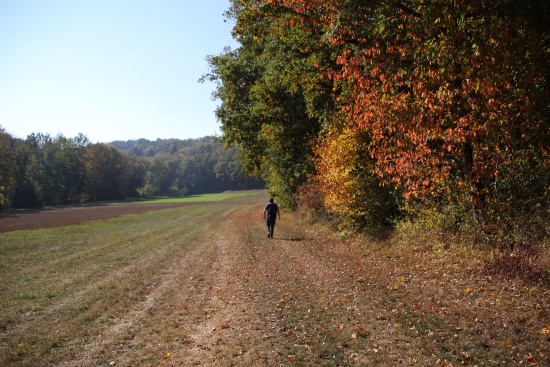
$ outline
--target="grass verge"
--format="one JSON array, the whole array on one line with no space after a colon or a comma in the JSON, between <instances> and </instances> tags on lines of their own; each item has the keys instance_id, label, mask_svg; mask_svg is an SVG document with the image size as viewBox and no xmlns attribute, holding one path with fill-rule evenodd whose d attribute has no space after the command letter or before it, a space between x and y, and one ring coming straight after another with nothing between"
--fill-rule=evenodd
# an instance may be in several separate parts
<instances>
[{"instance_id":1,"label":"grass verge","mask_svg":"<svg viewBox=\"0 0 550 367\"><path fill-rule=\"evenodd\" d=\"M324 267L340 277L340 282L331 284L328 280L319 281L324 287L310 287L317 308L306 305L307 310L322 309L315 324L319 325L333 325L333 330L328 332L345 358L345 364L384 366L408 365L431 366L517 366L521 365L550 366L550 280L548 264L549 247L542 247L537 255L529 257L520 253L501 253L478 247L451 242L438 231L415 227L401 227L393 236L382 241L360 236L344 239L319 224L313 225L295 217L294 223L300 223L316 236L311 252L316 258L331 260ZM306 298L296 297L303 303Z\"/></svg>"}]
</instances>

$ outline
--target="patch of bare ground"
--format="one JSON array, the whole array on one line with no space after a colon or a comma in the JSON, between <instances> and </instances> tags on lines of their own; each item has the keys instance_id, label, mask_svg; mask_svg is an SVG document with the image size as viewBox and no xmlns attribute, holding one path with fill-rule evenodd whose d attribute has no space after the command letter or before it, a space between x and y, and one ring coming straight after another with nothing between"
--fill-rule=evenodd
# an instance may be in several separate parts
<instances>
[{"instance_id":1,"label":"patch of bare ground","mask_svg":"<svg viewBox=\"0 0 550 367\"><path fill-rule=\"evenodd\" d=\"M129 204L107 204L96 203L89 204L43 208L39 209L17 210L6 212L0 212L0 233L22 230L45 228L78 224L89 221L95 220L112 218L124 215L133 214L141 214L149 211L167 209L187 205L193 205L193 203Z\"/></svg>"}]
</instances>

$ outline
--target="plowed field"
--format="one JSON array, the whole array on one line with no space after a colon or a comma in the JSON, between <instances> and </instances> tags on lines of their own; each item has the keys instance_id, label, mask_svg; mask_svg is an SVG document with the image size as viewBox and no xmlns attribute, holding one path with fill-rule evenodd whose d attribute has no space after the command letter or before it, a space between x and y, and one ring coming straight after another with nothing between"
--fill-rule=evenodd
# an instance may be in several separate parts
<instances>
[{"instance_id":1,"label":"plowed field","mask_svg":"<svg viewBox=\"0 0 550 367\"><path fill-rule=\"evenodd\" d=\"M32 210L20 210L7 213L0 213L0 233L21 230L35 229L77 224L93 220L112 218L129 214L140 214L150 211L166 209L188 205L195 205L195 203L168 203L156 204L148 203L146 204L94 204L74 206L66 206Z\"/></svg>"}]
</instances>

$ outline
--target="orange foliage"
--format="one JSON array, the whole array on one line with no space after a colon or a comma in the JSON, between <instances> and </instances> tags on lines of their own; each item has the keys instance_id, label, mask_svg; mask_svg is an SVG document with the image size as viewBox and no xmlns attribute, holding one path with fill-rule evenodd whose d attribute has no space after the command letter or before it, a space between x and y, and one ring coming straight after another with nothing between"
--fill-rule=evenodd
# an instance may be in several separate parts
<instances>
[{"instance_id":1,"label":"orange foliage","mask_svg":"<svg viewBox=\"0 0 550 367\"><path fill-rule=\"evenodd\" d=\"M314 55L320 50L330 50L331 60L320 58L313 63L321 75L297 80L305 92L317 90L307 84L316 83L331 87L333 114L323 121L322 142L317 149L317 179L327 205L333 211L345 215L365 209L357 205L366 195L363 180L374 172L385 185L398 187L404 198L411 200L450 200L452 195L462 198L469 195L471 203L480 208L495 201L507 206L526 191L536 191L538 203L548 199L548 185L539 184L550 177L550 132L548 120L550 101L550 38L547 25L550 21L543 0L525 3L509 0L486 1L362 2L307 0L241 0L255 12L259 12L274 24L273 29L295 30L303 51ZM524 203L534 204L530 198L523 198Z\"/></svg>"},{"instance_id":2,"label":"orange foliage","mask_svg":"<svg viewBox=\"0 0 550 367\"><path fill-rule=\"evenodd\" d=\"M491 192L490 184L506 172L512 180L518 160L539 161L539 168L548 166L550 143L547 115L549 98L547 84L549 74L548 49L544 49L533 35L544 36L542 40L548 42L548 34L540 34L545 24L529 18L529 13L522 18L511 2L499 1L489 4L473 1L425 3L411 10L400 3L385 5L356 4L352 10L348 3L336 1L270 0L269 4L286 7L297 13L318 32L327 34L327 42L342 45L334 70L327 75L328 79L338 82L343 93L337 97L355 130L367 133L372 140L368 150L376 162L375 171L388 182L400 185L408 197L423 197L440 194L452 185L455 190L468 189L474 203L483 203ZM354 164L353 159L341 161L342 169L320 173L338 176L327 199L333 205L335 196L349 195L350 183L344 179L350 165ZM328 144L333 147L351 141L338 138Z\"/></svg>"}]
</instances>

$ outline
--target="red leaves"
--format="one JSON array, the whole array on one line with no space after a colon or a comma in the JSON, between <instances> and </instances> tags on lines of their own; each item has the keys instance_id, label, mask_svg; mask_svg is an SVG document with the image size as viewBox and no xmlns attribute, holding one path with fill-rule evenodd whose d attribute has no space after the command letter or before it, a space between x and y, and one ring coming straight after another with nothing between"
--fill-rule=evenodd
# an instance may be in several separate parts
<instances>
[{"instance_id":1,"label":"red leaves","mask_svg":"<svg viewBox=\"0 0 550 367\"><path fill-rule=\"evenodd\" d=\"M396 12L394 7L379 3L361 2L344 3L334 0L263 0L258 2L243 2L253 15L252 20L263 19L280 35L301 34L301 53L314 55L312 68L319 78L296 77L292 86L313 90L315 83L326 84L329 110L321 136L323 143L316 149L319 187L328 207L347 213L362 189L361 179L370 174L380 176L383 185L396 184L408 200L448 200L450 191L460 198L472 193L474 203L480 206L496 198L495 187L502 177L513 178L523 161L535 162L541 170L550 167L548 154L550 137L547 127L548 89L547 52L528 36L541 33L540 28L527 18L521 21L497 14L482 3L459 1L424 5ZM340 131L341 127L349 124L349 130ZM313 97L305 91L305 99Z\"/></svg>"}]
</instances>

